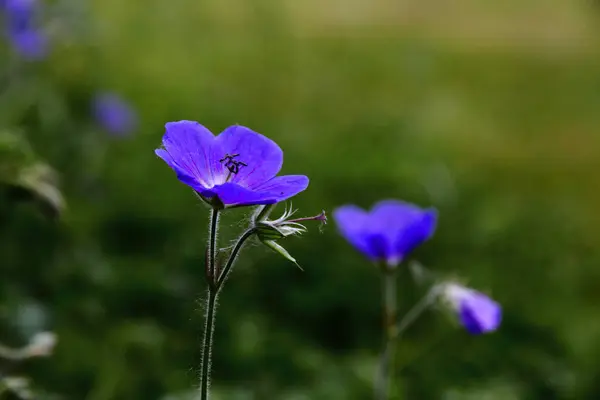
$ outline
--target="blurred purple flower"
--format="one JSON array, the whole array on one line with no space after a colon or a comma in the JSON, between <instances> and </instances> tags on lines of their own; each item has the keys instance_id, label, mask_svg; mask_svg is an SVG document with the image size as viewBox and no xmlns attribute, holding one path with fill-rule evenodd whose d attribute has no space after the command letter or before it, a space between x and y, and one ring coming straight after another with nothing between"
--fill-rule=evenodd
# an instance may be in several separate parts
<instances>
[{"instance_id":1,"label":"blurred purple flower","mask_svg":"<svg viewBox=\"0 0 600 400\"><path fill-rule=\"evenodd\" d=\"M455 283L445 283L442 288L442 295L450 304L456 312L460 322L469 333L476 335L495 331L501 323L502 315L502 310L500 305L489 297L482 293Z\"/></svg>"},{"instance_id":2,"label":"blurred purple flower","mask_svg":"<svg viewBox=\"0 0 600 400\"><path fill-rule=\"evenodd\" d=\"M43 59L46 56L48 47L48 41L46 36L42 29L38 26L38 14L40 10L40 3L36 0L3 0L0 4L0 9L3 14L6 29L5 33L14 49L18 53L26 59L33 60Z\"/></svg>"},{"instance_id":3,"label":"blurred purple flower","mask_svg":"<svg viewBox=\"0 0 600 400\"><path fill-rule=\"evenodd\" d=\"M370 213L354 205L345 205L334 210L333 217L341 234L356 248L372 261L383 262L392 267L398 265L411 251L431 237L435 231L437 220L437 213L435 209L422 209L414 205L399 200L383 200L376 204Z\"/></svg>"},{"instance_id":4,"label":"blurred purple flower","mask_svg":"<svg viewBox=\"0 0 600 400\"><path fill-rule=\"evenodd\" d=\"M93 113L98 123L107 131L113 135L118 136L125 136L133 131L137 128L137 117L134 111L127 102L117 95L110 93L100 93L93 99Z\"/></svg>"},{"instance_id":5,"label":"blurred purple flower","mask_svg":"<svg viewBox=\"0 0 600 400\"><path fill-rule=\"evenodd\" d=\"M16 51L27 60L39 60L44 58L47 54L47 48L48 44L47 39L43 32L31 29L33 30L27 30L16 32L10 32L9 35L11 42Z\"/></svg>"},{"instance_id":6,"label":"blurred purple flower","mask_svg":"<svg viewBox=\"0 0 600 400\"><path fill-rule=\"evenodd\" d=\"M193 188L201 196L215 208L273 204L287 199L301 192L307 188L309 180L306 176L298 175L276 176L283 164L283 153L279 146L272 140L243 126L235 125L227 128L217 136L196 121L185 121L170 122L165 125L166 129L162 142L163 147L154 152L174 170L179 180Z\"/></svg>"}]
</instances>

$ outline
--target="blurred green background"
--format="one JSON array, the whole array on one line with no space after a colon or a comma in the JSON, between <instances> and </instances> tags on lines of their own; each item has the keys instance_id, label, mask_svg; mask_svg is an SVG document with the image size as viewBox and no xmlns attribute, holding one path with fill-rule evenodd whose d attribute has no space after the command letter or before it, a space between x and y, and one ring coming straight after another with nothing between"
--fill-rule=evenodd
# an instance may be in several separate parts
<instances>
[{"instance_id":1,"label":"blurred green background","mask_svg":"<svg viewBox=\"0 0 600 400\"><path fill-rule=\"evenodd\" d=\"M152 399L190 399L197 384L205 289L203 270L208 211L155 154L168 120L195 119L216 133L236 122L273 138L285 151L284 173L309 175L310 187L292 202L306 216L349 202L366 207L383 198L398 198L439 209L439 227L434 237L412 256L435 274L461 276L472 286L489 293L503 305L505 317L498 333L473 338L432 309L407 331L399 346L394 380L396 399L600 399L600 249L599 245L600 93L600 6L590 1L406 1L142 0L97 0L73 26L73 37L55 43L48 60L25 64L0 97L0 128L22 133L35 153L56 170L67 207L58 218L48 218L33 202L16 200L12 186L0 190L0 340L11 346L23 345L31 334L43 329L56 332L60 342L51 358L31 360L11 370L31 377L37 389L73 400ZM377 271L338 236L332 220L322 234L315 225L307 235L282 242L304 269L304 273L263 246L247 246L220 298L213 361L213 399L271 399L294 400L369 399L380 339L380 285ZM110 136L90 122L89 99L93 92L109 89L126 98L139 114L139 128L127 138ZM425 292L405 270L400 276L399 310L408 310ZM222 219L221 246L234 239L248 210L233 210Z\"/></svg>"}]
</instances>

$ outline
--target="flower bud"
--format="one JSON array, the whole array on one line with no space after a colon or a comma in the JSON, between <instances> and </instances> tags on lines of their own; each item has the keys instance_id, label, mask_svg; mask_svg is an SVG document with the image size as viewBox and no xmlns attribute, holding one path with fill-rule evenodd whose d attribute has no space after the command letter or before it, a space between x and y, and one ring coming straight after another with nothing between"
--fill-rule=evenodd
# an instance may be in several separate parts
<instances>
[{"instance_id":1,"label":"flower bud","mask_svg":"<svg viewBox=\"0 0 600 400\"><path fill-rule=\"evenodd\" d=\"M275 205L268 205L258 207L252 219L253 221L255 232L260 241L270 248L277 252L290 261L298 265L297 261L291 256L288 251L275 241L291 236L299 235L307 231L306 227L299 223L302 221L309 221L314 220L326 223L326 219L325 212L313 217L289 219L296 211L291 208L286 208L283 214L280 218L273 220L267 219L270 215Z\"/></svg>"},{"instance_id":2,"label":"flower bud","mask_svg":"<svg viewBox=\"0 0 600 400\"><path fill-rule=\"evenodd\" d=\"M473 289L461 285L453 282L441 284L439 288L441 296L456 314L460 322L468 332L474 335L492 332L496 330L500 324L502 317L502 310L500 305L486 295Z\"/></svg>"},{"instance_id":3,"label":"flower bud","mask_svg":"<svg viewBox=\"0 0 600 400\"><path fill-rule=\"evenodd\" d=\"M289 236L295 235L299 235L305 232L306 228L299 224L297 226L289 225L277 225L267 222L269 221L264 221L258 223L255 228L257 235L261 241L276 240L282 239Z\"/></svg>"}]
</instances>

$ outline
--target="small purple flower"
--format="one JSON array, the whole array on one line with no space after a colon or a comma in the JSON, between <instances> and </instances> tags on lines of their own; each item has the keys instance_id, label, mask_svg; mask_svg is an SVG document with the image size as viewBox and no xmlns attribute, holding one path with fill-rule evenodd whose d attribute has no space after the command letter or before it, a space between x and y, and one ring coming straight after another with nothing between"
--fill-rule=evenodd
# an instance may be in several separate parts
<instances>
[{"instance_id":1,"label":"small purple flower","mask_svg":"<svg viewBox=\"0 0 600 400\"><path fill-rule=\"evenodd\" d=\"M340 232L351 244L371 260L378 262L385 262L389 266L393 267L399 264L411 251L431 237L435 231L437 219L437 213L435 209L422 209L414 205L399 200L383 200L376 204L370 212L353 205L347 205L339 207L332 213Z\"/></svg>"},{"instance_id":2,"label":"small purple flower","mask_svg":"<svg viewBox=\"0 0 600 400\"><path fill-rule=\"evenodd\" d=\"M469 333L476 335L495 331L500 324L502 317L501 305L482 293L455 283L447 283L442 286L442 295L456 312L460 322Z\"/></svg>"},{"instance_id":3,"label":"small purple flower","mask_svg":"<svg viewBox=\"0 0 600 400\"><path fill-rule=\"evenodd\" d=\"M120 97L115 94L109 93L100 93L93 99L93 113L98 123L108 132L116 136L124 136L134 131L137 127L137 116L129 104Z\"/></svg>"},{"instance_id":4,"label":"small purple flower","mask_svg":"<svg viewBox=\"0 0 600 400\"><path fill-rule=\"evenodd\" d=\"M179 180L192 188L204 199L216 208L274 204L292 197L307 188L309 180L306 176L296 175L276 176L283 164L283 152L277 144L266 137L243 126L235 125L227 128L216 137L209 130L197 122L184 120L165 124L166 132L163 137L162 147L154 152L174 170Z\"/></svg>"},{"instance_id":5,"label":"small purple flower","mask_svg":"<svg viewBox=\"0 0 600 400\"><path fill-rule=\"evenodd\" d=\"M9 20L11 27L16 29L21 28L21 29L30 27L34 23L36 14L39 8L39 4L38 0L3 0L0 4L1 10L5 13Z\"/></svg>"},{"instance_id":6,"label":"small purple flower","mask_svg":"<svg viewBox=\"0 0 600 400\"><path fill-rule=\"evenodd\" d=\"M35 30L27 30L10 32L9 35L12 45L21 56L28 60L39 60L44 58L47 54L47 46L48 44L46 36L39 30Z\"/></svg>"},{"instance_id":7,"label":"small purple flower","mask_svg":"<svg viewBox=\"0 0 600 400\"><path fill-rule=\"evenodd\" d=\"M47 37L43 31L38 25L38 15L40 6L37 0L3 0L0 4L0 8L4 15L6 33L14 49L23 57L30 60L37 60L45 57L47 53L48 43Z\"/></svg>"}]
</instances>

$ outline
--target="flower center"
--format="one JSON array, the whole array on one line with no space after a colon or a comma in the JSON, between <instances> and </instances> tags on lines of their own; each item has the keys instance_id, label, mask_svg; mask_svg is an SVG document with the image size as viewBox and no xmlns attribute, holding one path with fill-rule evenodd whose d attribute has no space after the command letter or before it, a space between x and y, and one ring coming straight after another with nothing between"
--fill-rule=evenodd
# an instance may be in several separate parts
<instances>
[{"instance_id":1,"label":"flower center","mask_svg":"<svg viewBox=\"0 0 600 400\"><path fill-rule=\"evenodd\" d=\"M227 154L219 161L228 169L229 172L226 178L225 182L229 182L232 176L239 173L241 167L247 166L247 164L241 161L235 160L235 158L239 156L239 153L233 154Z\"/></svg>"}]
</instances>

